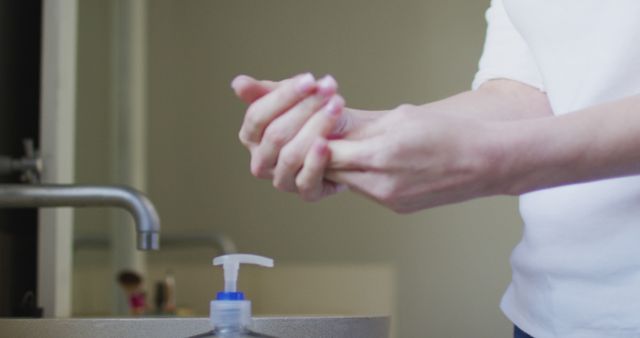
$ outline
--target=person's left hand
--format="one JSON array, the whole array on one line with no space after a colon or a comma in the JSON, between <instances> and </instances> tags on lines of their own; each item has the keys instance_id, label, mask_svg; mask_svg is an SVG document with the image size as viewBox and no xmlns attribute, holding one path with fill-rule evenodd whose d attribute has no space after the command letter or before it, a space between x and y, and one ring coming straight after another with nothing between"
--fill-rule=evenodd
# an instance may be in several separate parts
<instances>
[{"instance_id":1,"label":"person's left hand","mask_svg":"<svg viewBox=\"0 0 640 338\"><path fill-rule=\"evenodd\" d=\"M353 119L344 114L344 100L337 92L337 82L330 76L326 76L316 82L311 74L306 73L278 82L257 80L245 75L237 76L232 82L231 86L238 97L249 104L239 135L241 141L251 154L251 172L255 177L272 180L274 187L280 190L297 193L305 200L313 201L341 190L342 186L322 179L322 170L326 162L309 162L306 170L301 170L307 153L317 151L326 152L326 144L313 145L313 141L319 137L326 138L338 135L349 126L354 124ZM300 171L314 176L299 185L296 179Z\"/></svg>"},{"instance_id":2,"label":"person's left hand","mask_svg":"<svg viewBox=\"0 0 640 338\"><path fill-rule=\"evenodd\" d=\"M350 133L342 139L328 142L328 154L309 152L309 161L328 161L328 169L325 173L325 178L346 185L352 190L359 192L399 213L405 213L445 204L458 202L499 192L500 180L500 167L496 157L499 153L494 130L489 123L473 119L424 111L424 108L405 105L394 109L378 120Z\"/></svg>"}]
</instances>

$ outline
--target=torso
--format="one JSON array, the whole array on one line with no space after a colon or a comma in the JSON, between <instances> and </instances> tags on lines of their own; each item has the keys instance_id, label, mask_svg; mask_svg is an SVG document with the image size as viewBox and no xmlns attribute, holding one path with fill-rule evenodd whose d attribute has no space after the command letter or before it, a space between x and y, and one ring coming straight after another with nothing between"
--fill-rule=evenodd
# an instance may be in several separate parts
<instances>
[{"instance_id":1,"label":"torso","mask_svg":"<svg viewBox=\"0 0 640 338\"><path fill-rule=\"evenodd\" d=\"M539 332L553 328L553 334L562 337L623 337L640 335L640 175L548 189L523 195L520 200L521 212L525 225L523 241L515 248L512 257L514 280L503 300L503 310L515 321L525 322ZM555 115L566 114L593 105L640 93L640 0L603 1L599 0L504 0L506 9L513 23L529 46L538 66Z\"/></svg>"}]
</instances>

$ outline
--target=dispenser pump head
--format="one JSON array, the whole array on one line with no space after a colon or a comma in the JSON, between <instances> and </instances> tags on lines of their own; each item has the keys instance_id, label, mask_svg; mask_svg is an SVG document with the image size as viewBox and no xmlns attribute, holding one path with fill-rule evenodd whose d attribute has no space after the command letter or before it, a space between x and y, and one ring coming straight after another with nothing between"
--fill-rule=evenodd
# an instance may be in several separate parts
<instances>
[{"instance_id":1,"label":"dispenser pump head","mask_svg":"<svg viewBox=\"0 0 640 338\"><path fill-rule=\"evenodd\" d=\"M237 283L240 264L253 264L265 267L273 267L274 265L273 259L261 256L248 254L228 254L230 255L225 255L214 258L213 263L214 266L222 265L224 270L225 288L224 292L218 293L217 300L240 300L244 299L243 293L237 292Z\"/></svg>"},{"instance_id":2,"label":"dispenser pump head","mask_svg":"<svg viewBox=\"0 0 640 338\"><path fill-rule=\"evenodd\" d=\"M250 325L251 321L251 302L244 299L244 294L237 291L238 270L241 264L253 264L268 267L274 267L273 260L269 258L250 254L230 254L214 258L213 265L218 266L222 265L224 269L225 289L223 292L218 292L216 299L210 302L210 320L214 328L246 327Z\"/></svg>"}]
</instances>

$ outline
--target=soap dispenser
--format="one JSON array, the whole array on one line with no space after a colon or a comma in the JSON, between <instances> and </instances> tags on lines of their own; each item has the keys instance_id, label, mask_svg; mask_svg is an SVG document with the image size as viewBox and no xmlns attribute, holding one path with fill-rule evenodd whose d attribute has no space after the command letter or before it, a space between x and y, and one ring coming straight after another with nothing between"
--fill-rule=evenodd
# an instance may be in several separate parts
<instances>
[{"instance_id":1,"label":"soap dispenser","mask_svg":"<svg viewBox=\"0 0 640 338\"><path fill-rule=\"evenodd\" d=\"M225 287L224 291L217 293L216 299L210 302L210 321L213 327L212 331L194 336L189 338L221 337L228 338L260 337L264 338L276 338L276 337L260 334L249 329L252 320L251 311L251 301L245 300L243 292L237 291L238 270L241 264L253 264L266 267L273 267L273 260L265 257L247 254L230 254L214 258L213 263L214 266L223 266L224 272Z\"/></svg>"}]
</instances>

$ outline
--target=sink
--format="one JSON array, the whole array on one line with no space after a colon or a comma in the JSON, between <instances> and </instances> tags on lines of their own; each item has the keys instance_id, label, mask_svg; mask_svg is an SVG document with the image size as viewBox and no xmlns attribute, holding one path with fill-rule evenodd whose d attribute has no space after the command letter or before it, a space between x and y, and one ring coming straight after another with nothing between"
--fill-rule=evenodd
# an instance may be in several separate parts
<instances>
[{"instance_id":1,"label":"sink","mask_svg":"<svg viewBox=\"0 0 640 338\"><path fill-rule=\"evenodd\" d=\"M27 338L39 338L43 337L60 338L76 338L93 337L97 338L126 337L136 338L149 337L159 338L163 337L172 338L186 337L205 332L211 329L208 318L142 318L138 319L122 318L88 318L86 319L0 319L0 337ZM255 317L253 327L255 331L281 338L389 338L390 318L386 316L364 316L360 317L328 316L301 317L293 316L291 317Z\"/></svg>"}]
</instances>

